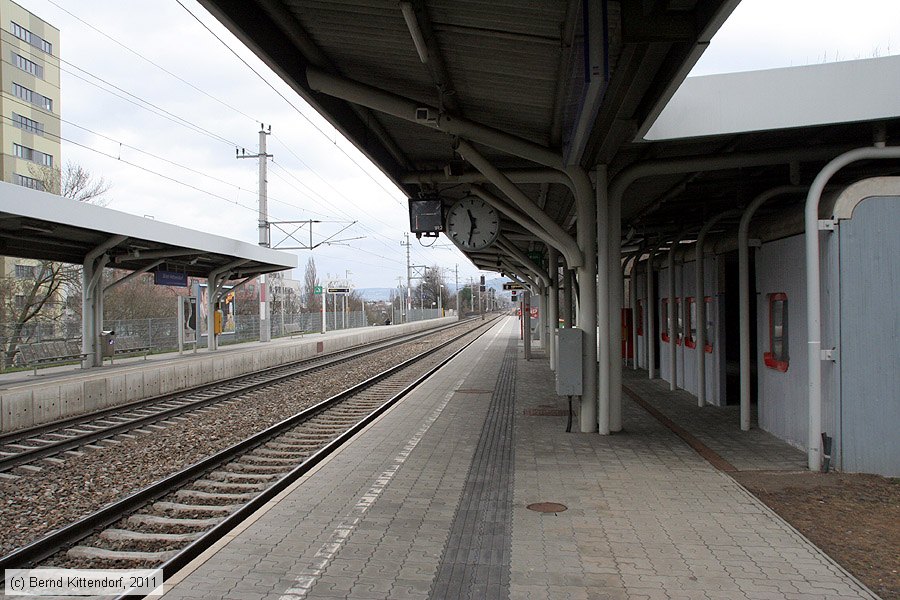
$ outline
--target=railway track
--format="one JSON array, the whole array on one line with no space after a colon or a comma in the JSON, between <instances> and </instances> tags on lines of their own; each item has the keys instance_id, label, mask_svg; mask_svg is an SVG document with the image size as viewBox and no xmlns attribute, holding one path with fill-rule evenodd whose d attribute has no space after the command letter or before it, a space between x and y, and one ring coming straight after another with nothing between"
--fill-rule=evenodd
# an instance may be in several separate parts
<instances>
[{"instance_id":1,"label":"railway track","mask_svg":"<svg viewBox=\"0 0 900 600\"><path fill-rule=\"evenodd\" d=\"M162 567L167 578L340 446L489 329L491 321L483 326L430 349L236 444L136 492L1 558L0 569L25 568L37 565L81 568Z\"/></svg>"},{"instance_id":2,"label":"railway track","mask_svg":"<svg viewBox=\"0 0 900 600\"><path fill-rule=\"evenodd\" d=\"M231 401L238 396L304 374L308 374L376 351L393 347L460 326L452 325L362 345L210 384L138 401L0 436L0 474L25 465L32 465L41 460L69 453L128 432L149 433L144 427L156 428L166 425L169 420L200 409Z\"/></svg>"}]
</instances>

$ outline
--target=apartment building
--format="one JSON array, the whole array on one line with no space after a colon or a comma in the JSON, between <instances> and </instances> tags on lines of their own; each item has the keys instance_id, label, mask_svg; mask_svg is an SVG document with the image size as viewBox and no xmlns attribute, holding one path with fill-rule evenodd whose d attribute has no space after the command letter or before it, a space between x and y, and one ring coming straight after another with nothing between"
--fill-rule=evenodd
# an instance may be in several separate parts
<instances>
[{"instance_id":1,"label":"apartment building","mask_svg":"<svg viewBox=\"0 0 900 600\"><path fill-rule=\"evenodd\" d=\"M59 30L13 1L0 0L0 174L2 181L31 188L58 193L61 156L60 129L60 70L59 66L60 34ZM15 321L15 314L27 301L30 287L41 272L41 264L35 261L2 256L0 263L0 321ZM61 302L54 298L49 308L50 314L61 309Z\"/></svg>"}]
</instances>

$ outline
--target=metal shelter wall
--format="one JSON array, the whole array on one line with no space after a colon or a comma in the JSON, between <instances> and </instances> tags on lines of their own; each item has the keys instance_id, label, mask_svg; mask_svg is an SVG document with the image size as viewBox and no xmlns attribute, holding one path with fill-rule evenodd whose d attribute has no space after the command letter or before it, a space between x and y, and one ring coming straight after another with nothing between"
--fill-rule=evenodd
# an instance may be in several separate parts
<instances>
[{"instance_id":1,"label":"metal shelter wall","mask_svg":"<svg viewBox=\"0 0 900 600\"><path fill-rule=\"evenodd\" d=\"M853 218L840 223L840 403L839 410L840 442L840 465L843 470L853 472L872 472L894 477L900 476L900 436L897 432L900 416L900 352L897 347L900 342L900 298L896 292L900 287L900 237L895 233L900 221L900 197L872 197L862 202L853 213Z\"/></svg>"}]
</instances>

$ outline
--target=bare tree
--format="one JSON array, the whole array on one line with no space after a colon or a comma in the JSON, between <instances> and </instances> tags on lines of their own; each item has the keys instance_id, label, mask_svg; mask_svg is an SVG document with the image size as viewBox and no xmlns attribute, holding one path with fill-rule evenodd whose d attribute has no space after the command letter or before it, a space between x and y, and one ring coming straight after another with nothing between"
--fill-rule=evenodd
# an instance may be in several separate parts
<instances>
[{"instance_id":1,"label":"bare tree","mask_svg":"<svg viewBox=\"0 0 900 600\"><path fill-rule=\"evenodd\" d=\"M448 292L442 269L436 265L427 269L425 274L420 283L417 292L425 308L432 308L432 303L436 306L440 305L446 307L448 299ZM438 302L438 296L442 299Z\"/></svg>"},{"instance_id":2,"label":"bare tree","mask_svg":"<svg viewBox=\"0 0 900 600\"><path fill-rule=\"evenodd\" d=\"M80 267L48 261L35 261L23 260L14 273L0 282L0 319L3 325L0 329L0 345L7 363L12 360L20 343L32 339L39 325L54 325L60 322L66 314L66 306L71 307L80 312L80 302L70 301L72 297L80 295ZM78 165L68 162L62 172L54 168L30 165L31 174L41 180L44 189L77 201L98 204L106 203L102 197L111 187L103 178L96 179L87 171Z\"/></svg>"},{"instance_id":3,"label":"bare tree","mask_svg":"<svg viewBox=\"0 0 900 600\"><path fill-rule=\"evenodd\" d=\"M308 311L313 312L320 310L321 306L321 301L322 295L315 294L315 288L321 285L317 275L316 266L313 257L310 257L306 265L304 279L304 294L306 307Z\"/></svg>"},{"instance_id":4,"label":"bare tree","mask_svg":"<svg viewBox=\"0 0 900 600\"><path fill-rule=\"evenodd\" d=\"M79 165L70 161L65 165L61 171L53 168L34 164L29 164L29 170L33 176L41 181L45 190L79 202L87 202L101 206L106 206L109 200L102 197L112 186L103 178L94 178L91 173Z\"/></svg>"},{"instance_id":5,"label":"bare tree","mask_svg":"<svg viewBox=\"0 0 900 600\"><path fill-rule=\"evenodd\" d=\"M171 317L175 303L172 299L177 295L176 288L156 285L153 280L153 276L148 273L118 285L104 295L104 318L108 320L116 320L162 318ZM112 276L106 281L112 281L127 276L128 271L114 271L106 273Z\"/></svg>"}]
</instances>

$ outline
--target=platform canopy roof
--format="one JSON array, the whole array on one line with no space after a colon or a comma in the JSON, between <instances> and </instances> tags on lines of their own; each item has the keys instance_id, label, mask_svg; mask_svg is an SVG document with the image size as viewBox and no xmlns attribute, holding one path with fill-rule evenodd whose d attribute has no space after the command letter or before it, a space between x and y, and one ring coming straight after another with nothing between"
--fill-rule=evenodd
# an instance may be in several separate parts
<instances>
[{"instance_id":1,"label":"platform canopy roof","mask_svg":"<svg viewBox=\"0 0 900 600\"><path fill-rule=\"evenodd\" d=\"M610 181L637 164L675 159L756 154L727 168L683 170L637 180L624 191L622 207L623 230L676 231L687 221L701 222L709 214L745 203L763 188L799 179L808 182L825 162L844 149L872 143L873 131L889 138L900 133L897 118L856 118L840 125L799 123L765 130L708 133L689 139L645 140L645 136L739 0L500 0L199 0L209 10L412 198L422 195L439 195L445 207L471 192L473 183L501 198L509 198L457 155L459 138L467 140L492 165L510 177L531 203L571 235L576 227L574 198L565 181L545 174L566 165L606 165ZM543 243L513 219L504 217L501 224L507 247L467 253L475 265L498 271L498 255L510 256L510 243L522 251L543 249ZM737 112L755 101L752 94L730 108ZM521 200L509 204L521 210ZM702 108L693 117L703 120Z\"/></svg>"},{"instance_id":2,"label":"platform canopy roof","mask_svg":"<svg viewBox=\"0 0 900 600\"><path fill-rule=\"evenodd\" d=\"M279 271L297 267L297 257L291 254L102 207L7 183L0 183L0 255L23 258L81 264L91 252L120 235L124 238L105 252L110 256L109 267L133 271L154 268L182 273L195 277L206 278L211 272L227 267L229 279L242 279L253 275Z\"/></svg>"}]
</instances>

